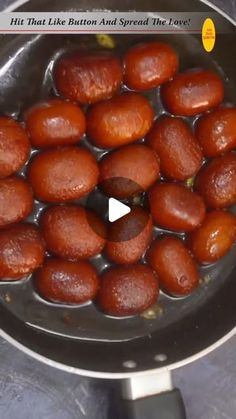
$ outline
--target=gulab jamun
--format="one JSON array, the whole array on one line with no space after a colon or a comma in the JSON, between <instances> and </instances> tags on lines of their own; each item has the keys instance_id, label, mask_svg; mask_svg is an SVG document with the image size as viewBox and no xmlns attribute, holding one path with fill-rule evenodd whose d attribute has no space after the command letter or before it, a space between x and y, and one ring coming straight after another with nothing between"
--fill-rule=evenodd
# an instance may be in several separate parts
<instances>
[{"instance_id":1,"label":"gulab jamun","mask_svg":"<svg viewBox=\"0 0 236 419\"><path fill-rule=\"evenodd\" d=\"M20 279L30 274L35 270L42 265L45 255L45 244L38 227L29 223L19 223L21 224L16 224L0 231L0 280L4 281L4 280L8 281Z\"/></svg>"},{"instance_id":2,"label":"gulab jamun","mask_svg":"<svg viewBox=\"0 0 236 419\"><path fill-rule=\"evenodd\" d=\"M16 121L10 118L6 117L0 117L0 178L4 178L9 176L21 169L27 160L29 156L30 150L30 142L26 132L24 128Z\"/></svg>"},{"instance_id":3,"label":"gulab jamun","mask_svg":"<svg viewBox=\"0 0 236 419\"><path fill-rule=\"evenodd\" d=\"M57 99L53 99L46 102L40 103L34 106L26 112L25 118L26 120L26 128L29 134L31 144L36 148L47 148L66 145L72 145L79 142L85 132L86 124L84 114L77 104Z\"/></svg>"},{"instance_id":4,"label":"gulab jamun","mask_svg":"<svg viewBox=\"0 0 236 419\"><path fill-rule=\"evenodd\" d=\"M163 85L162 90L162 98L164 105L169 112L175 115L189 116L193 116L212 109L218 106L223 101L224 95L224 88L222 79L220 78L218 74L211 70L197 69L191 69L178 74L170 81Z\"/></svg>"},{"instance_id":5,"label":"gulab jamun","mask_svg":"<svg viewBox=\"0 0 236 419\"><path fill-rule=\"evenodd\" d=\"M143 144L132 144L120 148L105 156L100 163L99 167L100 169L100 181L106 194L122 199L123 198L127 198L134 195L148 190L160 176L159 159L155 152Z\"/></svg>"},{"instance_id":6,"label":"gulab jamun","mask_svg":"<svg viewBox=\"0 0 236 419\"><path fill-rule=\"evenodd\" d=\"M106 232L106 226L99 216L90 210L81 206L69 205L57 206L48 208L41 214L40 222L41 230L46 243L47 250L53 254L62 258L73 260L86 259L96 255L102 251L105 244Z\"/></svg>"},{"instance_id":7,"label":"gulab jamun","mask_svg":"<svg viewBox=\"0 0 236 419\"><path fill-rule=\"evenodd\" d=\"M117 147L135 142L145 136L151 128L154 116L154 111L148 100L143 96L134 92L127 92L120 95L116 96L109 100L103 101L92 106L87 113L87 133L92 143L96 146L104 149Z\"/></svg>"},{"instance_id":8,"label":"gulab jamun","mask_svg":"<svg viewBox=\"0 0 236 419\"><path fill-rule=\"evenodd\" d=\"M156 224L160 227L177 232L186 232L194 230L197 227L202 224L206 213L206 209L203 198L197 193L192 191L187 187L181 184L173 183L159 183L152 188L149 193L149 202L152 216L155 224Z\"/></svg>"},{"instance_id":9,"label":"gulab jamun","mask_svg":"<svg viewBox=\"0 0 236 419\"><path fill-rule=\"evenodd\" d=\"M134 264L136 265L120 266L114 267L105 272L102 276L101 281L101 286L98 295L97 302L101 310L107 314L115 316L130 316L139 314L154 304L157 300L159 292L158 281L156 276L152 269L143 264Z\"/></svg>"},{"instance_id":10,"label":"gulab jamun","mask_svg":"<svg viewBox=\"0 0 236 419\"><path fill-rule=\"evenodd\" d=\"M236 217L229 212L220 210L214 211L208 213L202 225L190 234L187 240L188 245L194 257L199 263L206 264L214 263L224 256L231 248L236 241Z\"/></svg>"},{"instance_id":11,"label":"gulab jamun","mask_svg":"<svg viewBox=\"0 0 236 419\"><path fill-rule=\"evenodd\" d=\"M168 179L181 181L193 177L198 171L202 165L203 157L200 147L187 123L181 119L168 116L162 116L156 120L147 137L147 145L154 149L160 158L160 169L162 174Z\"/></svg>"},{"instance_id":12,"label":"gulab jamun","mask_svg":"<svg viewBox=\"0 0 236 419\"><path fill-rule=\"evenodd\" d=\"M73 101L77 101L83 104L91 104L106 99L110 98L119 91L122 78L122 66L119 58L108 52L86 52L78 51L67 54L61 56L56 63L53 72L53 76L56 89L60 95Z\"/></svg>"},{"instance_id":13,"label":"gulab jamun","mask_svg":"<svg viewBox=\"0 0 236 419\"><path fill-rule=\"evenodd\" d=\"M140 207L133 207L130 213L111 223L108 229L108 239L105 248L105 252L107 256L113 263L120 264L132 264L138 262L141 257L143 256L151 241L153 225L152 224L152 219L149 213Z\"/></svg>"},{"instance_id":14,"label":"gulab jamun","mask_svg":"<svg viewBox=\"0 0 236 419\"><path fill-rule=\"evenodd\" d=\"M202 196L208 208L219 209L227 207L232 205L236 203L236 153L230 152L222 156L218 157L211 160L204 165L196 177L195 186L197 190Z\"/></svg>"},{"instance_id":15,"label":"gulab jamun","mask_svg":"<svg viewBox=\"0 0 236 419\"><path fill-rule=\"evenodd\" d=\"M146 90L158 87L158 86L172 78L178 69L178 57L175 51L169 44L163 42L154 41L150 42L145 42L134 45L126 51L123 62L124 64L124 83L130 88L136 90Z\"/></svg>"},{"instance_id":16,"label":"gulab jamun","mask_svg":"<svg viewBox=\"0 0 236 419\"><path fill-rule=\"evenodd\" d=\"M233 150L236 146L236 107L222 107L202 116L198 119L195 127L195 131L196 137L203 150L203 154L207 157L216 157L226 152Z\"/></svg>"},{"instance_id":17,"label":"gulab jamun","mask_svg":"<svg viewBox=\"0 0 236 419\"><path fill-rule=\"evenodd\" d=\"M52 258L45 261L44 265L35 273L34 284L36 289L43 298L52 302L66 304L82 304L94 299L97 293L99 286L99 279L96 270L89 262L85 261L75 262Z\"/></svg>"},{"instance_id":18,"label":"gulab jamun","mask_svg":"<svg viewBox=\"0 0 236 419\"><path fill-rule=\"evenodd\" d=\"M57 203L75 200L83 197L90 193L97 184L99 173L97 161L93 154L85 148L68 146L44 151L35 156L30 163L28 171L28 179L31 184L35 196L37 200L53 203Z\"/></svg>"},{"instance_id":19,"label":"gulab jamun","mask_svg":"<svg viewBox=\"0 0 236 419\"><path fill-rule=\"evenodd\" d=\"M182 240L174 236L163 236L154 241L148 253L148 262L157 273L161 288L169 294L178 297L190 294L197 286L199 282L199 275L197 266L189 251L184 245Z\"/></svg>"},{"instance_id":20,"label":"gulab jamun","mask_svg":"<svg viewBox=\"0 0 236 419\"><path fill-rule=\"evenodd\" d=\"M12 176L4 179L0 179L0 228L16 222L22 221L25 218L32 212L33 204L33 195L29 184L24 178L16 176Z\"/></svg>"}]
</instances>

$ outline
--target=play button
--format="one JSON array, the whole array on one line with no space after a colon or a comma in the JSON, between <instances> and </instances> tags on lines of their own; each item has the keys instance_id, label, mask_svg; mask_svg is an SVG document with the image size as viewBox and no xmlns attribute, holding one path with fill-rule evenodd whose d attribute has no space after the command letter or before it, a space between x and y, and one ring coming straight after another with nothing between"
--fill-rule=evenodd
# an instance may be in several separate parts
<instances>
[{"instance_id":1,"label":"play button","mask_svg":"<svg viewBox=\"0 0 236 419\"><path fill-rule=\"evenodd\" d=\"M108 211L108 218L110 222L114 222L131 212L131 208L129 206L114 198L109 198Z\"/></svg>"},{"instance_id":2,"label":"play button","mask_svg":"<svg viewBox=\"0 0 236 419\"><path fill-rule=\"evenodd\" d=\"M121 242L131 240L140 234L145 228L150 219L149 211L146 208L145 195L141 187L131 180L124 178L110 178L108 183L107 180L100 183L94 191L90 193L87 199L83 204L89 209L93 211L88 213L87 218L89 225L97 234L110 241ZM98 224L92 215L90 215L95 213L100 216L107 225L106 237L104 237Z\"/></svg>"}]
</instances>

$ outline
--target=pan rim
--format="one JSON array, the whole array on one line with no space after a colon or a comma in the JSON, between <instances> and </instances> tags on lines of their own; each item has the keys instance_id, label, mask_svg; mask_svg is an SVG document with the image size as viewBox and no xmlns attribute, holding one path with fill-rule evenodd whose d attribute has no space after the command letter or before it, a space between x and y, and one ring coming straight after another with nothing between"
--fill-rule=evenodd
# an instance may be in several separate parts
<instances>
[{"instance_id":1,"label":"pan rim","mask_svg":"<svg viewBox=\"0 0 236 419\"><path fill-rule=\"evenodd\" d=\"M55 361L44 356L30 349L26 346L20 343L5 332L0 328L0 336L15 347L27 355L30 356L40 362L42 362L48 366L56 368L60 370L78 375L94 378L103 379L127 379L140 376L139 377L147 375L153 375L165 372L174 370L189 364L207 355L215 350L225 343L236 334L236 326L233 329L221 338L211 345L199 352L193 355L182 360L164 367L161 367L143 371L115 373L103 372L87 370L74 367Z\"/></svg>"}]
</instances>

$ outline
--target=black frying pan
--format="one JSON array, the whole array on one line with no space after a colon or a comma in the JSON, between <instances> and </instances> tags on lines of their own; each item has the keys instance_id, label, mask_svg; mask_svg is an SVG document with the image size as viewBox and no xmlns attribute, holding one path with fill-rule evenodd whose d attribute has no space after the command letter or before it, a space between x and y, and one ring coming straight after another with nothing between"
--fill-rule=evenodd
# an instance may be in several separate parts
<instances>
[{"instance_id":1,"label":"black frying pan","mask_svg":"<svg viewBox=\"0 0 236 419\"><path fill-rule=\"evenodd\" d=\"M117 320L103 315L90 305L78 309L46 303L36 296L29 279L22 282L9 284L0 283L0 334L25 352L48 364L74 373L96 377L126 379L124 387L123 398L137 400L131 405L128 401L122 406L128 411L121 417L173 419L184 418L184 409L178 391L166 392L172 388L168 371L191 361L205 354L230 337L235 332L236 318L235 296L236 292L236 247L226 257L216 264L202 268L203 283L193 295L183 299L175 299L162 295L160 299L161 314L154 320L148 320L142 317L136 317ZM48 97L53 93L53 87L50 72L54 60L65 50L79 48L92 48L97 46L95 37L86 35L1 35L0 40L0 112L21 118L23 111L35 102ZM234 103L236 94L236 84L235 27L229 21L230 33L218 35L214 51L210 55L203 51L200 36L195 35L166 35L160 37L176 47L180 55L181 68L200 66L215 69L225 80L226 101ZM19 11L71 11L99 9L126 11L190 11L206 12L211 10L207 5L195 0L158 0L135 0L122 1L108 0L56 0L34 0L20 7ZM115 35L117 46L117 53L121 54L130 44L151 36ZM100 271L104 266L105 260L100 256L93 261ZM156 392L162 392L160 396L144 398ZM150 97L154 104L156 98ZM156 409L160 409L158 417ZM157 106L158 112L163 111Z\"/></svg>"}]
</instances>

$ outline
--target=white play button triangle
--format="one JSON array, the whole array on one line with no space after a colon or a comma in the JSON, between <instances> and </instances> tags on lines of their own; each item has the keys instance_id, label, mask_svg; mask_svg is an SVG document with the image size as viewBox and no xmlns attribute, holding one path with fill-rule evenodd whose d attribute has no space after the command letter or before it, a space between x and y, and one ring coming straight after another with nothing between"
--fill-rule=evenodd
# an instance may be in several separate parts
<instances>
[{"instance_id":1,"label":"white play button triangle","mask_svg":"<svg viewBox=\"0 0 236 419\"><path fill-rule=\"evenodd\" d=\"M108 218L110 222L113 222L121 218L127 214L131 212L131 211L130 207L124 204L120 201L114 198L109 198L108 213Z\"/></svg>"}]
</instances>

